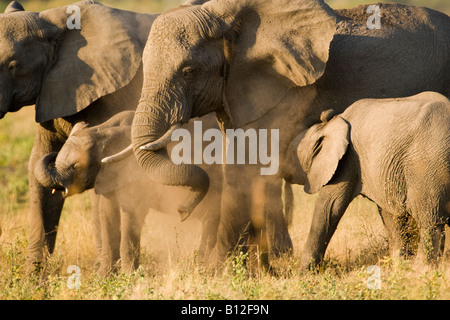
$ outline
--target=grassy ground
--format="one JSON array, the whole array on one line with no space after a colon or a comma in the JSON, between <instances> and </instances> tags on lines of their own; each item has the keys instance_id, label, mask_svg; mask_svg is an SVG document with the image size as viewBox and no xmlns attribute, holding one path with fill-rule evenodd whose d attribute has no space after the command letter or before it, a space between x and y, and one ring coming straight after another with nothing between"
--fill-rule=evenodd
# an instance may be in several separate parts
<instances>
[{"instance_id":1,"label":"grassy ground","mask_svg":"<svg viewBox=\"0 0 450 320\"><path fill-rule=\"evenodd\" d=\"M195 251L200 238L199 222L191 219L183 223L178 222L178 217L151 212L147 218L142 239L142 265L134 274L119 274L104 280L95 275L96 254L92 232L89 197L83 194L68 199L63 210L55 252L46 265L43 275L28 275L25 270L27 239L28 191L27 180L27 164L35 133L34 109L30 107L14 114L8 114L0 123L0 226L2 231L0 235L0 299L269 299L450 299L450 271L445 262L439 268L432 268L409 261L393 261L388 257L385 234L381 221L373 204L361 197L355 200L344 217L327 251L326 264L318 273L300 273L297 268L302 248L305 242L311 220L315 197L304 194L299 187L295 187L295 210L293 223L290 229L295 248L293 257L280 259L278 263L280 275L275 277L263 272L250 275L244 266L245 255L229 261L228 266L222 273L212 276L195 263ZM141 11L153 11L141 8L150 8L148 1L131 1L125 6L123 1L103 1L114 6ZM70 265L79 265L81 272L81 288L69 289L71 274L66 271ZM381 284L379 289L370 289L373 277L367 270L371 264L379 267ZM39 10L58 5L63 1L49 1L43 2L23 2L31 10ZM331 5L335 2L340 5L345 2L329 0ZM162 9L161 2L154 11Z\"/></svg>"}]
</instances>

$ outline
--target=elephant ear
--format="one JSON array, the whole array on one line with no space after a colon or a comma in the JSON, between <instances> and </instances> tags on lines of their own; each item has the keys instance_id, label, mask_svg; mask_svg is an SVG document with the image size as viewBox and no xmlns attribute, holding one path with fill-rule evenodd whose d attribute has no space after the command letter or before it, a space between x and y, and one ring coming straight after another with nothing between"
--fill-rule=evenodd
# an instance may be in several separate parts
<instances>
[{"instance_id":1,"label":"elephant ear","mask_svg":"<svg viewBox=\"0 0 450 320\"><path fill-rule=\"evenodd\" d=\"M210 0L187 0L180 5L182 6L199 5L201 5Z\"/></svg>"},{"instance_id":2,"label":"elephant ear","mask_svg":"<svg viewBox=\"0 0 450 320\"><path fill-rule=\"evenodd\" d=\"M43 79L40 95L36 103L36 122L42 122L74 114L82 110L101 97L114 92L128 84L134 77L140 66L143 47L140 43L130 15L118 10L95 3L85 2L80 2L73 5L40 12L40 17L61 30L58 37L54 41L53 64ZM78 17L80 29L76 29L76 23L69 25L68 20L75 21Z\"/></svg>"},{"instance_id":3,"label":"elephant ear","mask_svg":"<svg viewBox=\"0 0 450 320\"><path fill-rule=\"evenodd\" d=\"M8 13L20 11L25 11L25 10L21 4L19 2L15 1L11 1L5 9L5 12L3 13Z\"/></svg>"},{"instance_id":4,"label":"elephant ear","mask_svg":"<svg viewBox=\"0 0 450 320\"><path fill-rule=\"evenodd\" d=\"M117 190L133 182L142 180L143 178L148 179L148 177L142 170L134 156L130 156L118 162L110 164L101 164L102 166L96 178L94 187L96 194L106 194ZM103 138L98 139L104 144L102 154L105 155L115 154L131 143L131 123L123 123L115 125L107 122L102 125L97 126L96 129L102 131L102 135L108 138L102 139ZM117 122L117 116L116 119L110 118L112 122Z\"/></svg>"},{"instance_id":5,"label":"elephant ear","mask_svg":"<svg viewBox=\"0 0 450 320\"><path fill-rule=\"evenodd\" d=\"M87 129L89 126L86 122L82 121L81 122L77 122L73 127L70 133L70 135L72 135L83 130Z\"/></svg>"},{"instance_id":6,"label":"elephant ear","mask_svg":"<svg viewBox=\"0 0 450 320\"><path fill-rule=\"evenodd\" d=\"M305 136L299 144L297 151L301 166L306 171L306 182L304 188L305 192L310 194L318 192L321 188L329 182L335 173L340 160L346 152L349 142L349 136L350 126L342 117L336 116L330 121L315 125L306 132Z\"/></svg>"},{"instance_id":7,"label":"elephant ear","mask_svg":"<svg viewBox=\"0 0 450 320\"><path fill-rule=\"evenodd\" d=\"M217 38L222 37L233 39L230 46L231 54L227 55L229 66L226 93L226 103L233 127L240 127L259 118L276 106L291 88L298 86L305 86L313 84L324 72L328 57L330 43L336 31L336 17L333 11L321 0L212 0L202 6L216 22L211 25L219 26L212 36ZM246 108L245 113L241 108Z\"/></svg>"},{"instance_id":8,"label":"elephant ear","mask_svg":"<svg viewBox=\"0 0 450 320\"><path fill-rule=\"evenodd\" d=\"M143 170L138 164L135 156L131 156L119 162L108 164L103 164L99 172L95 181L94 188L96 194L106 194L117 190L137 181L142 181L142 179L149 179L145 172Z\"/></svg>"}]
</instances>

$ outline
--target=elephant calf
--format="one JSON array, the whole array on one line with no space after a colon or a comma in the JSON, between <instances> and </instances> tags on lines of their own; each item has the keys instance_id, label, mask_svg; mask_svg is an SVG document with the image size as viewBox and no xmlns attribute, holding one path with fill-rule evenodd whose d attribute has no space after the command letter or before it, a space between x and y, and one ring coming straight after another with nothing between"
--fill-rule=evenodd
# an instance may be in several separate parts
<instances>
[{"instance_id":1,"label":"elephant calf","mask_svg":"<svg viewBox=\"0 0 450 320\"><path fill-rule=\"evenodd\" d=\"M404 222L411 216L417 225L420 237L417 258L429 262L436 262L443 252L444 246L444 229L450 214L450 101L443 95L433 92L424 92L410 97L393 99L363 99L354 103L340 115L335 115L332 110L324 111L321 116L322 122L313 126L296 137L291 146L290 152L293 160L300 163L290 175L289 180L303 185L306 193L321 191L315 207L312 224L302 259L302 267L308 268L322 260L327 246L341 218L352 199L361 194L372 200L381 208L382 218L389 234L392 255L399 255L404 248L406 239Z\"/></svg>"},{"instance_id":2,"label":"elephant calf","mask_svg":"<svg viewBox=\"0 0 450 320\"><path fill-rule=\"evenodd\" d=\"M131 143L130 137L134 111L125 111L119 113L100 125L89 127L82 123L77 123L59 153L51 153L43 157L38 163L35 169L35 175L39 182L47 187L65 191L65 197L93 188L100 195L99 206L101 237L101 252L99 274L105 275L113 269L120 258L122 270L128 272L138 267L139 259L141 230L149 208L168 213L176 211L177 197L182 196L180 188L161 185L151 180L139 166L134 156L112 164L101 165L101 159L117 152ZM211 183L207 194L192 214L202 218L203 232L198 255L204 257L207 251L214 247L220 214L221 178L221 170L219 166L208 166L205 170L211 178ZM214 115L200 118L205 127L217 126Z\"/></svg>"}]
</instances>

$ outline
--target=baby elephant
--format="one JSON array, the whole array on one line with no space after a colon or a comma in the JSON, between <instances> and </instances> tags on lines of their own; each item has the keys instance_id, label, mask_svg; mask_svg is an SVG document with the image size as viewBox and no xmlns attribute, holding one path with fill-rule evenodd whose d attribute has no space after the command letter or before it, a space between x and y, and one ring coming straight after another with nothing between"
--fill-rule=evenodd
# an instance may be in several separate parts
<instances>
[{"instance_id":1,"label":"baby elephant","mask_svg":"<svg viewBox=\"0 0 450 320\"><path fill-rule=\"evenodd\" d=\"M70 135L58 154L48 154L39 161L35 169L35 175L40 183L47 187L62 191L67 197L93 188L100 196L98 207L101 236L101 246L99 274L104 276L114 269L120 258L122 271L128 272L137 268L139 261L141 231L149 208L166 213L177 212L177 198L186 196L188 191L180 188L161 185L151 180L138 164L134 156L130 156L116 163L101 165L102 159L121 150L131 142L131 126L135 111L125 111L117 114L102 124L92 127L87 127L82 123L75 124ZM211 179L209 191L192 214L202 219L202 238L200 242L199 253L200 258L205 258L206 253L214 247L220 214L221 180L221 168L217 165L205 168ZM196 119L203 122L204 127L218 126L214 115ZM190 123L185 126L190 129Z\"/></svg>"},{"instance_id":2,"label":"baby elephant","mask_svg":"<svg viewBox=\"0 0 450 320\"><path fill-rule=\"evenodd\" d=\"M341 218L352 199L361 194L375 202L381 208L382 218L389 234L391 251L394 256L399 256L404 248L406 239L404 221L412 217L419 231L419 244L417 258L429 262L436 262L443 252L445 224L449 224L450 203L450 102L445 96L432 92L424 92L411 97L391 99L364 99L354 103L340 115L335 115L332 110L324 111L321 116L321 123L315 125L303 132L292 142L290 151L295 161L301 163L289 177L292 182L303 184L305 192L310 193L320 192L315 207L312 224L302 259L302 268L308 268L321 262L328 244Z\"/></svg>"}]
</instances>

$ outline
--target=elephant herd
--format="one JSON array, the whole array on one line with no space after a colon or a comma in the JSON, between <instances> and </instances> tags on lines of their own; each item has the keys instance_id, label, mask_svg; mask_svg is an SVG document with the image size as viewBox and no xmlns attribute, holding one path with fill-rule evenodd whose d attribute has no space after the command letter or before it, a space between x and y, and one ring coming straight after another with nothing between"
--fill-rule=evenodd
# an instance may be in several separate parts
<instances>
[{"instance_id":1,"label":"elephant herd","mask_svg":"<svg viewBox=\"0 0 450 320\"><path fill-rule=\"evenodd\" d=\"M27 105L35 105L37 132L29 163L30 208L28 238L28 263L39 266L53 250L65 197L90 190L94 220L98 222L94 231L100 262L99 274L106 275L119 266L125 271L133 271L139 265L140 235L149 208L168 213L178 212L182 221L192 215L202 220L202 238L199 250L200 257L217 269L234 250L256 240L270 257L292 252L293 246L286 221L292 204L292 184L303 185L306 193L319 192L311 227L301 258L301 269L313 268L322 262L328 244L350 202L360 193L376 203L387 231L392 256L405 256L413 240L406 223L412 223L419 238L416 258L434 265L444 253L445 225L450 223L450 16L427 8L385 3L380 5L380 28L368 28L366 6L334 11L322 0L189 0L181 6L160 14L146 14L114 9L93 1L78 2L80 25L77 29L67 23L70 14L67 6L39 12L27 12L18 2L12 1L0 18L0 118ZM255 131L274 130L277 139L268 150L277 155L278 172L272 175L261 175L262 162L250 161L251 138L242 158L248 162L206 164L197 161L194 147L193 161L173 162L172 152L177 147L173 137L182 129L195 137L194 121L201 121L203 130L218 130L229 143L229 130ZM200 152L212 146L203 141Z\"/></svg>"}]
</instances>

